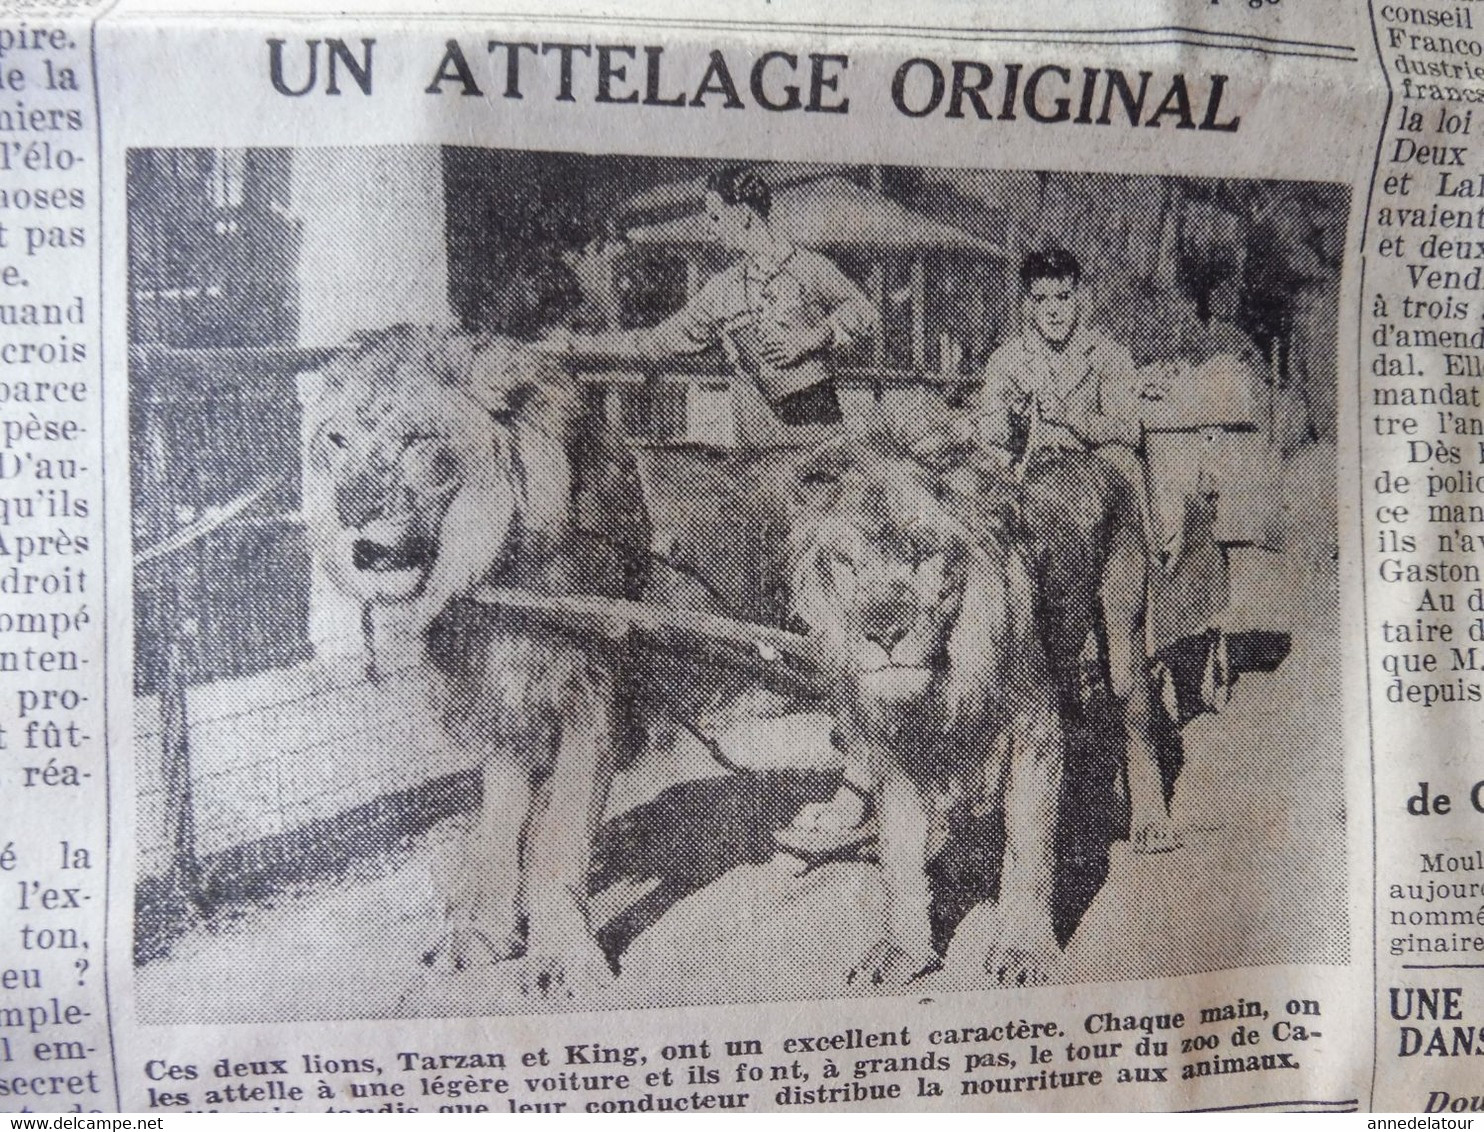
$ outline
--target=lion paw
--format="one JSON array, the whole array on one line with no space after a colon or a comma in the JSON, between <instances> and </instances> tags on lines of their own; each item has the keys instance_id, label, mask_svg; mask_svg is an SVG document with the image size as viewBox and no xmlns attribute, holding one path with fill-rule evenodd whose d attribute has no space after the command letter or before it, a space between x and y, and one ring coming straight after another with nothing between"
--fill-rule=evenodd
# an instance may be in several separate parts
<instances>
[{"instance_id":1,"label":"lion paw","mask_svg":"<svg viewBox=\"0 0 1484 1132\"><path fill-rule=\"evenodd\" d=\"M1184 843L1182 834L1167 818L1140 824L1131 839L1133 850L1141 854L1158 854L1172 851L1182 847Z\"/></svg>"},{"instance_id":2,"label":"lion paw","mask_svg":"<svg viewBox=\"0 0 1484 1132\"><path fill-rule=\"evenodd\" d=\"M1050 974L1057 960L1057 950L1053 945L1027 946L996 944L990 950L984 961L984 970L994 985L1008 987L1023 987L1046 985L1050 980Z\"/></svg>"},{"instance_id":3,"label":"lion paw","mask_svg":"<svg viewBox=\"0 0 1484 1132\"><path fill-rule=\"evenodd\" d=\"M521 992L528 997L550 999L574 999L602 990L614 981L614 972L603 952L596 944L591 943L563 956L541 951L527 954L521 962L517 980Z\"/></svg>"},{"instance_id":4,"label":"lion paw","mask_svg":"<svg viewBox=\"0 0 1484 1132\"><path fill-rule=\"evenodd\" d=\"M910 950L893 940L887 939L874 944L848 974L847 983L851 985L904 986L940 966L940 958L930 947L920 951Z\"/></svg>"},{"instance_id":5,"label":"lion paw","mask_svg":"<svg viewBox=\"0 0 1484 1132\"><path fill-rule=\"evenodd\" d=\"M423 964L441 973L460 973L474 967L516 958L524 952L524 936L517 928L506 931L490 930L470 924L452 927L422 955Z\"/></svg>"}]
</instances>

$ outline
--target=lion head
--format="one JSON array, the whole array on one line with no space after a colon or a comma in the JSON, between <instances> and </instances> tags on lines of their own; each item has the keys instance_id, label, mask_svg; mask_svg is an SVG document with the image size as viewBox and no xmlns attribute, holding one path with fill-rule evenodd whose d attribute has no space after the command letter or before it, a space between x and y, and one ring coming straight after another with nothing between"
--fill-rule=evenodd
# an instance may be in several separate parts
<instances>
[{"instance_id":1,"label":"lion head","mask_svg":"<svg viewBox=\"0 0 1484 1132\"><path fill-rule=\"evenodd\" d=\"M330 580L350 597L369 605L407 603L424 596L436 571L454 575L452 589L475 581L507 554L516 537L528 542L566 522L570 492L570 468L564 453L577 402L564 378L519 345L496 340L480 341L451 332L402 326L361 337L321 369L316 388L306 397L305 514L312 545ZM477 492L479 522L470 524L455 505Z\"/></svg>"},{"instance_id":2,"label":"lion head","mask_svg":"<svg viewBox=\"0 0 1484 1132\"><path fill-rule=\"evenodd\" d=\"M792 606L814 637L830 681L860 724L895 736L939 737L993 709L1028 643L1029 580L1021 556L1012 549L995 503L996 484L938 449L903 445L882 435L833 445L806 458L794 472L798 504L790 547Z\"/></svg>"}]
</instances>

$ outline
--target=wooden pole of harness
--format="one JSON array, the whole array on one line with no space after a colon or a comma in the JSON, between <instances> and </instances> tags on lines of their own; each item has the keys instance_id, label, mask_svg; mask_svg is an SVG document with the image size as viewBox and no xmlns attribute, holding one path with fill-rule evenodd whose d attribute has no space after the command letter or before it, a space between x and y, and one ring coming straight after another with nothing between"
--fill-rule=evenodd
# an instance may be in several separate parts
<instances>
[{"instance_id":1,"label":"wooden pole of harness","mask_svg":"<svg viewBox=\"0 0 1484 1132\"><path fill-rule=\"evenodd\" d=\"M598 644L634 644L743 673L792 693L820 696L828 689L813 640L803 635L708 613L661 607L634 601L588 596L549 597L517 589L484 586L471 596L513 619L537 623L550 630Z\"/></svg>"}]
</instances>

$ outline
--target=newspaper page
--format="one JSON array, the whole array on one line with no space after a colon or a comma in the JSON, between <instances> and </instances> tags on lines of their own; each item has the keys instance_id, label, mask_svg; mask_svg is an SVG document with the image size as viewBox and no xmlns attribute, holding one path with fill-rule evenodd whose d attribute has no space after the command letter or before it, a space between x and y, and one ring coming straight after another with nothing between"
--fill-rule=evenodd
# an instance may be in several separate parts
<instances>
[{"instance_id":1,"label":"newspaper page","mask_svg":"<svg viewBox=\"0 0 1484 1132\"><path fill-rule=\"evenodd\" d=\"M0 1109L51 1112L1373 1111L1478 1112L1484 957L1484 777L1469 755L1484 692L1482 206L1484 11L1469 1L1168 0L1159 4L766 5L540 5L214 9L178 3L13 0L0 6L0 893Z\"/></svg>"}]
</instances>

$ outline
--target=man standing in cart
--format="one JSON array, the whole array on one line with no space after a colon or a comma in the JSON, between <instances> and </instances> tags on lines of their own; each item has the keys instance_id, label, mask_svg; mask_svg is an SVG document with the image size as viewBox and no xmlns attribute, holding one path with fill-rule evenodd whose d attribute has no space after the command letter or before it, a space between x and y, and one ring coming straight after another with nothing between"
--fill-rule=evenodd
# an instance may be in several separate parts
<instances>
[{"instance_id":1,"label":"man standing in cart","mask_svg":"<svg viewBox=\"0 0 1484 1132\"><path fill-rule=\"evenodd\" d=\"M862 290L827 257L792 243L771 221L772 195L768 182L752 168L734 165L719 169L708 178L704 204L710 231L723 247L741 253L741 259L711 278L678 312L654 327L547 340L576 352L657 360L695 355L720 346L740 378L731 385L739 448L754 452L816 444L842 427L842 413L830 363L838 354L868 339L878 322L877 313Z\"/></svg>"}]
</instances>

